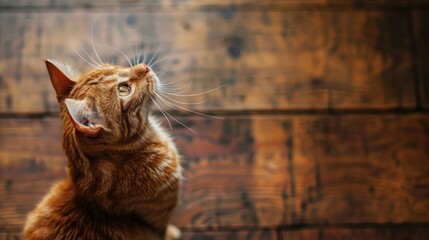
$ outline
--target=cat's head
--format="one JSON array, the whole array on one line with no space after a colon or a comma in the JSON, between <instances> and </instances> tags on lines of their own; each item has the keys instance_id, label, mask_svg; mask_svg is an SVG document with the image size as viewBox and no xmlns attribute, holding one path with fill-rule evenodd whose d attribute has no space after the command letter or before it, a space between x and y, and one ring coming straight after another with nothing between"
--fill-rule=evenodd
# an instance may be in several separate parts
<instances>
[{"instance_id":1,"label":"cat's head","mask_svg":"<svg viewBox=\"0 0 429 240\"><path fill-rule=\"evenodd\" d=\"M78 74L70 67L64 64L54 60L46 60L47 68L63 114L67 114L71 118L65 117L65 121L71 121L74 127L76 134L82 137L90 139L103 137L111 142L125 141L129 139L140 135L149 114L154 93L159 85L159 80L155 74L147 65L139 64L132 67L125 67L109 65L105 65L83 74Z\"/></svg>"}]
</instances>

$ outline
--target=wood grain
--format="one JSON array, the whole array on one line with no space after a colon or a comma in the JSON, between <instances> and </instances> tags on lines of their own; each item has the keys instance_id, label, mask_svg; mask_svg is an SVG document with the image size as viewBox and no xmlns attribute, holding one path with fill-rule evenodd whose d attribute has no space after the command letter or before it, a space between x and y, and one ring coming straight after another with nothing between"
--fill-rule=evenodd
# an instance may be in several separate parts
<instances>
[{"instance_id":1,"label":"wood grain","mask_svg":"<svg viewBox=\"0 0 429 240\"><path fill-rule=\"evenodd\" d=\"M294 230L284 231L281 233L282 237L282 240L321 240L325 239L334 240L341 240L345 239L350 240L401 240L405 239L414 240L425 240L429 238L429 229L425 227L384 227L372 228L366 227L368 228L327 228L299 230Z\"/></svg>"},{"instance_id":2,"label":"wood grain","mask_svg":"<svg viewBox=\"0 0 429 240\"><path fill-rule=\"evenodd\" d=\"M219 231L189 232L184 232L183 236L183 240L233 240L231 239L238 240L244 239L249 240L277 240L277 233L272 230L252 230L248 231Z\"/></svg>"},{"instance_id":3,"label":"wood grain","mask_svg":"<svg viewBox=\"0 0 429 240\"><path fill-rule=\"evenodd\" d=\"M22 237L20 233L4 233L0 232L0 240L20 240Z\"/></svg>"},{"instance_id":4,"label":"wood grain","mask_svg":"<svg viewBox=\"0 0 429 240\"><path fill-rule=\"evenodd\" d=\"M219 231L213 232L215 231L193 232L185 232L187 231L182 232L182 240L239 240L243 239L244 240L278 240L276 231L272 230L243 230L241 231ZM19 232L3 233L0 232L0 240L18 240L23 239L21 234Z\"/></svg>"},{"instance_id":5,"label":"wood grain","mask_svg":"<svg viewBox=\"0 0 429 240\"><path fill-rule=\"evenodd\" d=\"M182 240L233 240L231 239L238 240L277 240L277 233L273 230L245 230L243 231L219 231L213 232L215 231L193 232L182 232ZM19 232L3 233L0 232L0 240L18 240L23 239L21 234Z\"/></svg>"},{"instance_id":6,"label":"wood grain","mask_svg":"<svg viewBox=\"0 0 429 240\"><path fill-rule=\"evenodd\" d=\"M413 11L414 29L414 35L416 43L414 46L416 56L416 60L417 72L419 79L419 85L420 103L423 108L429 108L429 47L427 43L429 42L429 34L427 30L429 27L429 11Z\"/></svg>"},{"instance_id":7,"label":"wood grain","mask_svg":"<svg viewBox=\"0 0 429 240\"><path fill-rule=\"evenodd\" d=\"M324 239L323 236L323 228L319 229L308 229L288 230L284 230L280 232L281 238L283 240L319 240Z\"/></svg>"},{"instance_id":8,"label":"wood grain","mask_svg":"<svg viewBox=\"0 0 429 240\"><path fill-rule=\"evenodd\" d=\"M205 11L147 12L142 13L130 11L101 12L95 24L94 37L95 43L112 45L123 49L129 56L139 48L147 52L150 59L160 45L160 50L154 61L163 59L158 70L167 74L166 81L179 81L178 86L184 87L190 79L194 79L187 93L198 93L226 84L224 88L208 94L206 102L188 107L202 111L286 110L367 109L414 109L416 104L413 70L410 47L408 16L405 12L357 11L313 11L309 12L253 11ZM60 13L51 12L9 13L0 13L0 54L0 113L35 113L58 112L58 107L42 58L56 58L69 63L79 69L87 69L89 65L79 59L72 46L78 49L81 42L91 54L90 29L98 13L85 11L72 11ZM127 64L123 56L105 45L97 45L98 50L106 61L112 59L121 64ZM179 98L184 102L198 102L204 100L204 96Z\"/></svg>"},{"instance_id":9,"label":"wood grain","mask_svg":"<svg viewBox=\"0 0 429 240\"><path fill-rule=\"evenodd\" d=\"M368 6L407 6L411 3L428 3L428 0L298 0L267 0L263 1L245 0L229 0L225 1L207 0L193 1L195 0L177 0L173 1L163 0L156 1L138 0L109 0L105 1L99 0L94 1L84 0L68 1L70 0L54 0L56 1L42 0L35 1L27 0L4 0L0 2L0 7L40 7L63 8L77 8L118 7L124 8L129 7L136 7L144 9L156 9L157 11L166 10L204 10L222 7L232 7L236 9L245 9L257 7L258 10L267 8L272 9L285 7L292 8L298 8L305 9L317 7L349 7L360 8Z\"/></svg>"},{"instance_id":10,"label":"wood grain","mask_svg":"<svg viewBox=\"0 0 429 240\"><path fill-rule=\"evenodd\" d=\"M95 45L104 62L113 61L122 65L128 64L122 54L108 46L120 48L134 61L140 51L147 54L146 60L161 61L155 67L165 82L176 82L179 89L192 82L185 94L202 92L223 85L227 86L205 95L178 97L176 101L204 103L187 105L189 109L212 113L227 113L224 121L188 116L180 108L178 119L198 131L198 136L176 123L172 129L180 152L184 155L185 180L179 206L172 221L184 230L184 239L274 239L285 240L362 239L429 240L429 116L425 112L429 107L429 0L173 0L0 0L0 239L23 239L20 233L26 215L57 180L65 176L66 159L61 148L61 124L57 118L58 106L42 58L54 58L67 62L82 72L91 67L76 55L73 46L85 57L84 48L95 59L91 43L91 25L95 25L93 34Z\"/></svg>"},{"instance_id":11,"label":"wood grain","mask_svg":"<svg viewBox=\"0 0 429 240\"><path fill-rule=\"evenodd\" d=\"M429 221L429 161L429 116L414 114L410 115L327 115L227 117L224 121L193 117L179 118L199 133L195 135L176 123L173 133L179 148L184 157L185 179L180 205L175 214L173 221L176 225L187 229L248 228L270 228L300 224L311 224L408 223L424 223ZM0 120L0 184L0 232L15 232L20 230L26 215L49 188L55 180L64 176L65 159L60 147L60 122L55 118L38 119L4 118Z\"/></svg>"},{"instance_id":12,"label":"wood grain","mask_svg":"<svg viewBox=\"0 0 429 240\"><path fill-rule=\"evenodd\" d=\"M402 240L406 239L411 240L426 240L429 236L429 230L424 227L378 227L368 228L324 228L316 229L312 228L308 229L290 230L285 230L278 232L274 230L265 230L213 231L190 232L186 231L182 232L183 240L255 240L274 240L278 239L287 240L322 240L326 239L333 240L341 240L345 239L352 240ZM16 232L12 232L10 233L0 233L0 240L17 240L22 239L21 233Z\"/></svg>"},{"instance_id":13,"label":"wood grain","mask_svg":"<svg viewBox=\"0 0 429 240\"><path fill-rule=\"evenodd\" d=\"M1 184L0 193L0 232L7 231L19 231L24 222L26 214L37 204L57 179L64 176L66 160L61 145L61 129L60 122L56 119L5 119L1 119L0 133L0 180Z\"/></svg>"}]
</instances>

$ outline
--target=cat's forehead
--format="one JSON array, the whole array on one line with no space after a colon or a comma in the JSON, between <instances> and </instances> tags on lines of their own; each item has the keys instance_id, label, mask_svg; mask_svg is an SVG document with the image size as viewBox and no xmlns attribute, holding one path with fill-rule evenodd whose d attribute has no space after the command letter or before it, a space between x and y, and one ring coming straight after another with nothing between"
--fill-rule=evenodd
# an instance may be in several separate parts
<instances>
[{"instance_id":1,"label":"cat's forehead","mask_svg":"<svg viewBox=\"0 0 429 240\"><path fill-rule=\"evenodd\" d=\"M122 81L126 81L129 77L130 72L130 68L119 66L108 65L88 72L82 76L79 82L85 83L86 82L95 81L99 81L103 80L105 81L109 81L109 82L113 80L121 82Z\"/></svg>"}]
</instances>

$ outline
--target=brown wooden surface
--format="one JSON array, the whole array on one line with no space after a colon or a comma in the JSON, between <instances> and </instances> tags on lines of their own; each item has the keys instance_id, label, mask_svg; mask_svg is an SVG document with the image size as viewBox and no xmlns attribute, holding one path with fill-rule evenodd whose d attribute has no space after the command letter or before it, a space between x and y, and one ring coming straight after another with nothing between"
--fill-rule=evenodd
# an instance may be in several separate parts
<instances>
[{"instance_id":1,"label":"brown wooden surface","mask_svg":"<svg viewBox=\"0 0 429 240\"><path fill-rule=\"evenodd\" d=\"M276 231L272 230L257 230L249 231L219 231L213 232L215 231L195 232L183 232L183 240L278 240ZM21 234L17 233L3 233L5 234L0 233L0 240L17 240L22 239Z\"/></svg>"},{"instance_id":2,"label":"brown wooden surface","mask_svg":"<svg viewBox=\"0 0 429 240\"><path fill-rule=\"evenodd\" d=\"M427 240L429 236L429 227L401 227L397 228L391 227L382 227L380 228L356 228L352 229L348 228L326 228L303 230L286 230L281 233L282 240L321 240L325 239L332 240L377 240L381 239L398 240Z\"/></svg>"},{"instance_id":3,"label":"brown wooden surface","mask_svg":"<svg viewBox=\"0 0 429 240\"><path fill-rule=\"evenodd\" d=\"M429 47L427 43L429 42L429 11L413 11L414 29L414 35L416 40L415 49L416 58L417 72L419 79L419 95L421 99L421 103L423 108L429 108Z\"/></svg>"},{"instance_id":4,"label":"brown wooden surface","mask_svg":"<svg viewBox=\"0 0 429 240\"><path fill-rule=\"evenodd\" d=\"M167 81L184 81L194 79L190 93L201 92L227 83L225 88L207 95L207 101L201 104L188 106L193 109L222 111L263 110L386 109L412 109L416 107L414 77L410 47L408 15L403 12L358 11L310 12L279 12L237 11L226 15L221 11L204 12L140 13L101 13L97 21L94 37L97 42L110 44L122 48L130 55L139 45L154 53L161 43L159 59L166 57L159 70L168 73ZM72 46L79 48L79 43L86 40L88 52L90 28L98 13L79 11L62 13L43 12L21 13L0 13L0 59L0 113L37 113L58 111L55 97L42 58L56 58L68 62L80 69L86 66L73 50ZM99 51L109 58L121 58L120 54L101 46ZM180 98L185 102L200 102L203 96Z\"/></svg>"},{"instance_id":5,"label":"brown wooden surface","mask_svg":"<svg viewBox=\"0 0 429 240\"><path fill-rule=\"evenodd\" d=\"M0 239L21 239L20 233L26 215L57 180L64 177L66 160L61 148L61 124L57 115L58 107L42 59L58 58L80 69L89 68L72 49L82 43L85 49L91 52L91 27L96 18L94 42L122 48L132 59L140 47L151 57L160 45L159 55L154 60L163 60L157 70L167 74L164 81L193 81L187 93L201 92L224 84L228 86L206 95L207 102L189 107L203 112L226 114L224 121L188 116L176 111L177 117L199 133L195 135L176 123L173 132L183 157L186 177L180 203L172 221L184 231L184 239L276 239L280 240L365 239L429 239L429 116L426 111L429 106L429 0L423 0L200 0L105 0L52 0L0 0ZM104 59L114 59L121 64L127 64L122 55L104 46L96 45ZM203 96L179 98L182 102L200 102Z\"/></svg>"},{"instance_id":6,"label":"brown wooden surface","mask_svg":"<svg viewBox=\"0 0 429 240\"><path fill-rule=\"evenodd\" d=\"M429 169L428 154L429 145L428 136L422 134L428 127L428 118L419 116L409 117L392 116L386 117L370 116L324 117L291 117L257 117L207 125L196 125L196 129L204 129L210 126L210 131L200 133L199 139L208 140L195 142L183 142L183 138L177 138L181 151L188 159L187 181L184 187L183 205L177 211L180 218L176 221L182 225L199 227L236 226L249 226L272 227L284 224L313 223L406 222L426 222L429 217L428 193L429 189L427 173ZM212 144L210 139L225 139L229 139L223 148ZM195 157L199 161L192 161Z\"/></svg>"},{"instance_id":7,"label":"brown wooden surface","mask_svg":"<svg viewBox=\"0 0 429 240\"><path fill-rule=\"evenodd\" d=\"M183 240L230 240L234 239L241 240L247 239L245 240L278 240L276 231L270 230L251 230L249 231L215 231L193 232L184 232L183 236Z\"/></svg>"},{"instance_id":8,"label":"brown wooden surface","mask_svg":"<svg viewBox=\"0 0 429 240\"><path fill-rule=\"evenodd\" d=\"M400 227L396 228L392 227L372 228L325 228L321 227L320 229L314 229L284 230L278 232L274 230L261 230L221 231L207 231L195 232L183 231L183 240L322 240L326 239L331 240L363 240L377 240L381 239L398 240L426 240L429 236L429 229L425 227ZM0 240L18 240L23 237L18 233L0 233Z\"/></svg>"},{"instance_id":9,"label":"brown wooden surface","mask_svg":"<svg viewBox=\"0 0 429 240\"><path fill-rule=\"evenodd\" d=\"M258 9L270 8L287 7L303 8L310 7L345 7L351 7L384 6L388 7L395 6L403 6L427 4L429 0L266 0L262 1L248 0L229 0L225 1L209 0L177 0L173 1L165 0L154 1L140 0L109 0L105 1L101 0L78 0L74 1L62 0L39 0L35 1L29 0L1 0L0 7L58 7L62 8L79 7L85 8L108 7L137 7L160 10L189 10L208 9L222 7L246 8L253 7L258 7Z\"/></svg>"},{"instance_id":10,"label":"brown wooden surface","mask_svg":"<svg viewBox=\"0 0 429 240\"><path fill-rule=\"evenodd\" d=\"M230 117L223 121L193 117L181 119L197 131L198 136L179 126L174 126L174 135L179 148L184 157L185 181L180 205L172 222L185 229L247 228L274 228L278 226L293 224L357 224L363 222L384 224L388 223L429 222L429 164L427 160L429 156L429 117L424 115L388 115L306 116L284 117L274 116ZM0 232L15 232L20 230L26 215L49 188L55 180L64 176L65 159L60 147L60 121L55 117L43 119L12 118L0 120L0 158L1 162L0 217Z\"/></svg>"}]
</instances>

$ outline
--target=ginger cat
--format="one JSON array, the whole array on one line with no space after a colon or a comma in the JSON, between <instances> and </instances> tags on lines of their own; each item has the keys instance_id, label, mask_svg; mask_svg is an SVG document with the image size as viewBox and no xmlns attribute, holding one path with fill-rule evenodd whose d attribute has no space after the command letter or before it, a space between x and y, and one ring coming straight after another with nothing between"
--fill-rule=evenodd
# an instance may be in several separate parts
<instances>
[{"instance_id":1,"label":"ginger cat","mask_svg":"<svg viewBox=\"0 0 429 240\"><path fill-rule=\"evenodd\" d=\"M161 85L157 76L145 63L129 67L105 65L81 75L77 75L70 67L54 60L45 60L51 81L56 92L64 128L62 145L68 159L67 177L54 185L50 191L28 216L24 230L24 239L176 239L180 238L180 231L168 223L173 210L177 204L181 175L180 159L173 141L150 114L151 107L157 90Z\"/></svg>"}]
</instances>

